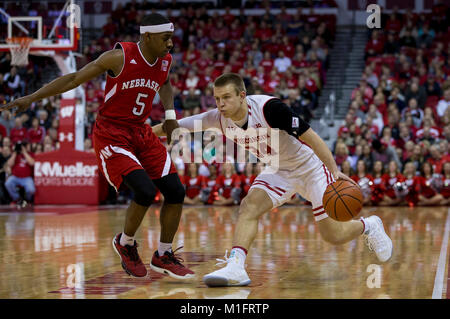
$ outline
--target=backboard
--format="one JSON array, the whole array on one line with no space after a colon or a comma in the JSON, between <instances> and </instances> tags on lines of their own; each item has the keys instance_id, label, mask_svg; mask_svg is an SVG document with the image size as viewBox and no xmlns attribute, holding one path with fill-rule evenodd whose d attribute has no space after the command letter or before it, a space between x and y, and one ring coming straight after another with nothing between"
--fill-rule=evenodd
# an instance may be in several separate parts
<instances>
[{"instance_id":1,"label":"backboard","mask_svg":"<svg viewBox=\"0 0 450 319\"><path fill-rule=\"evenodd\" d=\"M0 51L9 51L12 44L8 44L7 39L14 37L29 37L33 39L30 47L30 51L73 51L77 50L79 35L77 29L79 26L79 7L75 4L75 0L53 1L46 5L46 2L28 2L10 1L6 0L2 8L0 8Z\"/></svg>"}]
</instances>

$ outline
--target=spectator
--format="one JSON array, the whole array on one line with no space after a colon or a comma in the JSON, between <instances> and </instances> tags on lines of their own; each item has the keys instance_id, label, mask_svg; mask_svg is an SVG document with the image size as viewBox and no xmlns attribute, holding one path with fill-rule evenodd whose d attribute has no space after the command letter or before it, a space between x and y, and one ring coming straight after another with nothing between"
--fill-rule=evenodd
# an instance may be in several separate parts
<instances>
[{"instance_id":1,"label":"spectator","mask_svg":"<svg viewBox=\"0 0 450 319\"><path fill-rule=\"evenodd\" d=\"M405 119L407 113L411 115L413 120L413 124L418 128L422 126L422 122L424 117L424 113L423 110L418 107L418 104L416 99L415 98L411 98L408 103L408 107L402 110L402 118Z\"/></svg>"},{"instance_id":2,"label":"spectator","mask_svg":"<svg viewBox=\"0 0 450 319\"><path fill-rule=\"evenodd\" d=\"M405 98L407 103L409 103L410 98L415 98L417 101L419 107L422 108L425 106L427 96L426 93L425 89L421 86L419 86L418 82L414 81L409 86L406 90Z\"/></svg>"},{"instance_id":3,"label":"spectator","mask_svg":"<svg viewBox=\"0 0 450 319\"><path fill-rule=\"evenodd\" d=\"M204 91L204 94L202 95L200 101L201 99L200 105L201 103L201 108L203 111L207 111L211 109L214 109L216 106L215 98L214 98L212 89L210 87L206 87Z\"/></svg>"},{"instance_id":4,"label":"spectator","mask_svg":"<svg viewBox=\"0 0 450 319\"><path fill-rule=\"evenodd\" d=\"M15 126L11 129L10 136L12 143L15 144L18 142L20 142L26 140L27 136L27 130L24 126L23 128L22 120L20 117L16 117L15 120Z\"/></svg>"},{"instance_id":5,"label":"spectator","mask_svg":"<svg viewBox=\"0 0 450 319\"><path fill-rule=\"evenodd\" d=\"M17 71L16 67L13 66L10 71L10 72L5 74L4 77L4 81L7 85L13 92L14 95L22 95L21 80L21 78Z\"/></svg>"},{"instance_id":6,"label":"spectator","mask_svg":"<svg viewBox=\"0 0 450 319\"><path fill-rule=\"evenodd\" d=\"M403 35L403 36L400 37L400 42L399 40L400 46L415 48L417 47L416 39L412 34L412 30L410 29L406 29Z\"/></svg>"},{"instance_id":7,"label":"spectator","mask_svg":"<svg viewBox=\"0 0 450 319\"><path fill-rule=\"evenodd\" d=\"M200 109L201 105L200 97L196 94L196 90L194 88L190 88L188 92L188 94L183 103L184 109L184 117L200 113Z\"/></svg>"},{"instance_id":8,"label":"spectator","mask_svg":"<svg viewBox=\"0 0 450 319\"><path fill-rule=\"evenodd\" d=\"M46 134L46 132L45 128L39 125L39 119L37 118L33 118L32 121L32 127L28 129L27 136L29 143L34 144L38 143L42 143Z\"/></svg>"},{"instance_id":9,"label":"spectator","mask_svg":"<svg viewBox=\"0 0 450 319\"><path fill-rule=\"evenodd\" d=\"M11 148L8 146L2 146L0 149L1 150L0 157L0 202L1 204L5 204L9 202L9 197L5 187L5 183L8 169L5 165L7 161L10 157L12 152L11 153Z\"/></svg>"},{"instance_id":10,"label":"spectator","mask_svg":"<svg viewBox=\"0 0 450 319\"><path fill-rule=\"evenodd\" d=\"M274 64L275 68L277 69L279 73L283 73L287 71L287 70L291 65L292 63L290 58L286 56L285 55L284 51L280 50L278 53L278 57L275 59Z\"/></svg>"},{"instance_id":11,"label":"spectator","mask_svg":"<svg viewBox=\"0 0 450 319\"><path fill-rule=\"evenodd\" d=\"M35 185L32 176L32 172L35 161L32 153L29 152L29 144L23 143L17 143L13 152L6 164L11 171L11 176L6 181L5 186L14 203L24 208L31 201L35 191ZM25 198L21 200L17 187L19 186L23 187L25 192Z\"/></svg>"},{"instance_id":12,"label":"spectator","mask_svg":"<svg viewBox=\"0 0 450 319\"><path fill-rule=\"evenodd\" d=\"M373 153L374 162L378 161L382 161L383 165L387 165L390 161L395 161L397 165L397 167L401 167L401 163L396 152L394 148L383 141L378 140L374 140L372 143Z\"/></svg>"},{"instance_id":13,"label":"spectator","mask_svg":"<svg viewBox=\"0 0 450 319\"><path fill-rule=\"evenodd\" d=\"M443 97L439 102L436 108L437 114L440 118L443 117L450 104L450 88L449 88L444 91Z\"/></svg>"}]
</instances>

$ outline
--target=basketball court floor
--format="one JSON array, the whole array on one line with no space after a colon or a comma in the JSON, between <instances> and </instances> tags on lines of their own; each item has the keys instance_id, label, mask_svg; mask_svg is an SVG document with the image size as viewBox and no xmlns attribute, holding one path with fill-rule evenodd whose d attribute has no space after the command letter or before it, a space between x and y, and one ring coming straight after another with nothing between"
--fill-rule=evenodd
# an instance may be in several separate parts
<instances>
[{"instance_id":1,"label":"basketball court floor","mask_svg":"<svg viewBox=\"0 0 450 319\"><path fill-rule=\"evenodd\" d=\"M119 260L111 245L114 234L121 231L125 214L125 206L104 207L88 206L39 206L20 212L8 207L0 208L0 298L33 298L68 299L91 298L232 298L290 299L311 298L414 298L450 298L449 283L449 243L450 215L448 207L428 208L363 208L362 217L377 213L382 219L394 245L393 258L382 265L366 247L362 238L340 246L334 246L322 241L313 220L310 207L284 206L263 217L260 223L258 236L247 260L248 271L253 283L248 287L208 288L201 281L202 277L215 269L216 258L223 258L226 249L230 249L237 216L237 207L191 207L185 206L179 231L175 239L174 248L183 245L182 256L187 264L196 272L197 277L189 281L179 281L149 270L149 277L141 279L129 277L121 268ZM137 235L141 257L147 266L159 240L159 207L152 207L147 214Z\"/></svg>"}]
</instances>

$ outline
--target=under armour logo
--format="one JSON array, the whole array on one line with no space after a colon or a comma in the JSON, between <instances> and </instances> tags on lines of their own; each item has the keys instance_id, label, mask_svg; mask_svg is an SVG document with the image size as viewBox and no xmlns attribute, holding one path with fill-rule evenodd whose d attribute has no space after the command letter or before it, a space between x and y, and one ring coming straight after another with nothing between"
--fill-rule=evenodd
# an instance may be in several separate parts
<instances>
[{"instance_id":1,"label":"under armour logo","mask_svg":"<svg viewBox=\"0 0 450 319\"><path fill-rule=\"evenodd\" d=\"M137 62L133 59L129 62L132 64L137 64Z\"/></svg>"},{"instance_id":2,"label":"under armour logo","mask_svg":"<svg viewBox=\"0 0 450 319\"><path fill-rule=\"evenodd\" d=\"M69 142L71 142L73 141L73 133L68 133L67 135L62 132L60 132L59 135L59 140L60 142L64 142L66 138Z\"/></svg>"}]
</instances>

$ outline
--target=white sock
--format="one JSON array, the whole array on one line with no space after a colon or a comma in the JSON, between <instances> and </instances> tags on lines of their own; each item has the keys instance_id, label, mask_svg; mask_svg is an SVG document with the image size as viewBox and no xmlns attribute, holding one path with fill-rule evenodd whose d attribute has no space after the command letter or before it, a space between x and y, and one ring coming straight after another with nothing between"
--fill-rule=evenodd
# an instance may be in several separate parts
<instances>
[{"instance_id":1,"label":"white sock","mask_svg":"<svg viewBox=\"0 0 450 319\"><path fill-rule=\"evenodd\" d=\"M123 231L120 240L120 245L123 246L127 245L132 246L134 245L134 237L127 236Z\"/></svg>"},{"instance_id":2,"label":"white sock","mask_svg":"<svg viewBox=\"0 0 450 319\"><path fill-rule=\"evenodd\" d=\"M159 256L163 256L166 251L172 250L172 243L164 243L160 242L159 244L158 251Z\"/></svg>"},{"instance_id":3,"label":"white sock","mask_svg":"<svg viewBox=\"0 0 450 319\"><path fill-rule=\"evenodd\" d=\"M364 227L363 234L368 235L370 231L370 227L368 222L367 224L367 221L362 217L361 216L360 221L363 223Z\"/></svg>"},{"instance_id":4,"label":"white sock","mask_svg":"<svg viewBox=\"0 0 450 319\"><path fill-rule=\"evenodd\" d=\"M244 250L240 248L232 248L231 252L230 253L230 257L228 258L235 258L236 261L238 265L244 268L245 268L245 264L246 256L247 256Z\"/></svg>"}]
</instances>

